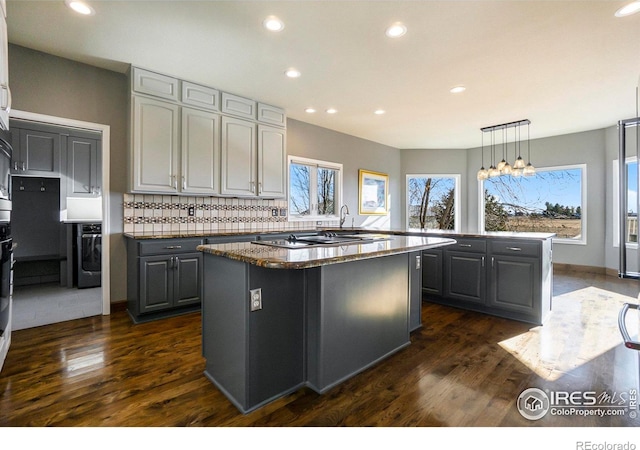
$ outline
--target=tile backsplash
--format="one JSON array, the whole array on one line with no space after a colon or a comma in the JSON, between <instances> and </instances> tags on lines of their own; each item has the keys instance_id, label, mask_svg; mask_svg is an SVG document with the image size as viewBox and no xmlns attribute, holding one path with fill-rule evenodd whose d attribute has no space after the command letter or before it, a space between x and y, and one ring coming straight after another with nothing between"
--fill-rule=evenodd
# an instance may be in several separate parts
<instances>
[{"instance_id":1,"label":"tile backsplash","mask_svg":"<svg viewBox=\"0 0 640 450\"><path fill-rule=\"evenodd\" d=\"M123 194L123 212L124 232L129 234L150 233L158 235L187 233L250 232L266 232L270 231L314 229L319 225L314 221L288 222L288 205L286 200L247 199L237 198L196 197L142 194ZM322 222L321 226L332 226L335 222ZM191 209L194 215L188 215Z\"/></svg>"}]
</instances>

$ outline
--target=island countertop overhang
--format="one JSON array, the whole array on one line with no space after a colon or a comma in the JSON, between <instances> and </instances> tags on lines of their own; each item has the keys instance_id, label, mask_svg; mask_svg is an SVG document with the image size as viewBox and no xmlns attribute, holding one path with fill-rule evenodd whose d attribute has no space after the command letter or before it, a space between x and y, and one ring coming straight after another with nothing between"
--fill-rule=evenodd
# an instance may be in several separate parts
<instances>
[{"instance_id":1,"label":"island countertop overhang","mask_svg":"<svg viewBox=\"0 0 640 450\"><path fill-rule=\"evenodd\" d=\"M451 238L414 236L391 235L388 240L337 246L323 246L311 248L290 249L271 247L255 244L251 242L238 242L218 244L209 244L199 245L196 249L204 253L227 258L271 269L303 269L404 253L407 253L456 244L456 240Z\"/></svg>"}]
</instances>

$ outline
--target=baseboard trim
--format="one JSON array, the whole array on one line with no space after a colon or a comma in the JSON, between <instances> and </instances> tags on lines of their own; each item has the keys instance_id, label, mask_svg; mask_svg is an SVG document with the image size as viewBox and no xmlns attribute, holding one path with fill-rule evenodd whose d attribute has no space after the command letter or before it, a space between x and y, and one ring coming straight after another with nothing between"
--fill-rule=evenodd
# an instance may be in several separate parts
<instances>
[{"instance_id":1,"label":"baseboard trim","mask_svg":"<svg viewBox=\"0 0 640 450\"><path fill-rule=\"evenodd\" d=\"M571 264L557 263L553 262L553 268L554 272L559 273L583 273L605 275L617 276L617 270L602 267L581 265Z\"/></svg>"}]
</instances>

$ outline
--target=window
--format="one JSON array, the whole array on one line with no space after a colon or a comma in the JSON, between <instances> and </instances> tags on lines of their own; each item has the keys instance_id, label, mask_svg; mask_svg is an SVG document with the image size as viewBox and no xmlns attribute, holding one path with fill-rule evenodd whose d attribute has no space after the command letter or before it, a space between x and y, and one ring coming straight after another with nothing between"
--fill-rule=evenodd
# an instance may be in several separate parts
<instances>
[{"instance_id":1,"label":"window","mask_svg":"<svg viewBox=\"0 0 640 450\"><path fill-rule=\"evenodd\" d=\"M624 216L627 222L625 244L630 248L637 248L638 240L638 205L637 200L638 178L638 163L636 157L628 157L625 162L627 177L627 192L626 213ZM619 169L618 164L619 160L614 160L613 165L613 172L614 211L613 209L614 225L613 229L614 237L614 246L620 246L620 241L619 236L620 232L619 225L620 218L619 203Z\"/></svg>"},{"instance_id":2,"label":"window","mask_svg":"<svg viewBox=\"0 0 640 450\"><path fill-rule=\"evenodd\" d=\"M485 231L536 232L555 233L554 242L586 244L586 164L541 169L537 169L535 176L527 177L499 176L480 182L481 208L481 225Z\"/></svg>"},{"instance_id":3,"label":"window","mask_svg":"<svg viewBox=\"0 0 640 450\"><path fill-rule=\"evenodd\" d=\"M341 179L342 165L340 164L290 156L289 161L289 216L290 220L336 219L338 215L338 210L341 203L341 193L342 183Z\"/></svg>"},{"instance_id":4,"label":"window","mask_svg":"<svg viewBox=\"0 0 640 450\"><path fill-rule=\"evenodd\" d=\"M460 227L459 187L461 176L440 174L436 175L422 174L418 175L407 175L407 210L406 214L407 220L407 227L410 229L447 230L459 231Z\"/></svg>"}]
</instances>

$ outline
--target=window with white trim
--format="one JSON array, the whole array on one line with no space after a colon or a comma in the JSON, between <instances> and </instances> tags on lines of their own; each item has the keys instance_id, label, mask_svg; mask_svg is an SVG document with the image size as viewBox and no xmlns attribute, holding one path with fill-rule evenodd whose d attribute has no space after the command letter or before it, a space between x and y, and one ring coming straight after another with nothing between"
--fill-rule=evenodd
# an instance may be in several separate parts
<instances>
[{"instance_id":1,"label":"window with white trim","mask_svg":"<svg viewBox=\"0 0 640 450\"><path fill-rule=\"evenodd\" d=\"M555 233L554 242L586 244L586 164L536 169L536 175L529 177L500 176L479 182L481 229L485 231L536 232Z\"/></svg>"},{"instance_id":2,"label":"window with white trim","mask_svg":"<svg viewBox=\"0 0 640 450\"><path fill-rule=\"evenodd\" d=\"M293 156L289 156L289 220L337 220L341 203L342 183L342 164L335 163Z\"/></svg>"},{"instance_id":3,"label":"window with white trim","mask_svg":"<svg viewBox=\"0 0 640 450\"><path fill-rule=\"evenodd\" d=\"M440 230L447 230L460 231L460 203L459 198L461 174L410 174L406 176L407 208L406 215L408 229Z\"/></svg>"}]
</instances>

